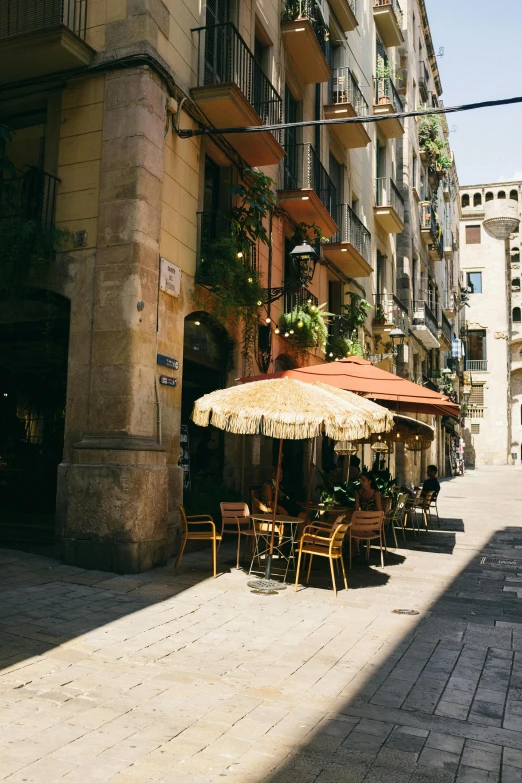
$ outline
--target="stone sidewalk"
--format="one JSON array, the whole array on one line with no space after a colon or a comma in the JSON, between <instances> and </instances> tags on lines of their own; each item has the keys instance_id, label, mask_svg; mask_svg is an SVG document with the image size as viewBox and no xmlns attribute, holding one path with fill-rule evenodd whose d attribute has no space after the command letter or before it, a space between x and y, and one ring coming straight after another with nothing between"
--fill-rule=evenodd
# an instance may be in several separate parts
<instances>
[{"instance_id":1,"label":"stone sidewalk","mask_svg":"<svg viewBox=\"0 0 522 783\"><path fill-rule=\"evenodd\" d=\"M242 783L443 783L522 782L522 527L522 474L514 468L484 468L443 484L440 505L443 529L425 533L389 556L385 569L359 564L349 574L350 589L334 599L324 567L312 571L311 588L265 596L250 593L244 573L232 571L211 580L209 552L187 555L177 578L171 566L131 578L73 568L42 557L0 549L0 779L16 783L52 783L56 781L128 783L205 783L215 781ZM393 614L396 608L417 609L418 618ZM221 564L234 560L232 547L221 556Z\"/></svg>"}]
</instances>

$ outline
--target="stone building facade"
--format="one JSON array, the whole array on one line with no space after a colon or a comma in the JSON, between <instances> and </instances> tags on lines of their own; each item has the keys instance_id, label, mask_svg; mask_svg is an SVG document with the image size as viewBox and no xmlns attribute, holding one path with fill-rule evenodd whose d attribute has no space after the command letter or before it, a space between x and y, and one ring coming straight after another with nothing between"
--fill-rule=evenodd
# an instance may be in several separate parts
<instances>
[{"instance_id":1,"label":"stone building facade","mask_svg":"<svg viewBox=\"0 0 522 783\"><path fill-rule=\"evenodd\" d=\"M373 362L424 385L439 387L456 332L458 263L457 243L458 183L454 163L438 170L420 143L417 120L385 119L388 114L422 105L439 106L441 87L423 0L373 0L282 3L244 0L69 0L55 14L25 14L0 25L0 123L11 130L5 149L20 184L17 214L68 231L53 263L31 277L32 293L6 303L0 329L5 415L14 427L24 424L24 454L12 453L6 463L17 475L39 477L48 497L43 508L39 489L29 498L13 483L11 502L56 519L56 536L66 563L133 573L164 562L176 546L179 502L196 487L198 470L218 493L224 484L248 501L249 486L263 481L270 469L273 445L266 439L202 435L190 425L190 409L195 398L247 374L328 360L322 345L300 356L277 326L282 314L304 303L324 304L337 317L350 291L373 305L356 338ZM237 323L216 324L205 305L207 292L197 284L198 268L209 242L215 239L232 206L231 188L244 180L245 165L262 171L273 179L278 204L266 226L270 244L257 243L249 259L267 289L286 286L291 272L289 253L297 224L303 221L322 229L321 259L308 286L294 287L259 311L259 338L254 355L244 356L245 337ZM280 133L183 137L176 130L271 124L378 114L381 122L340 126L299 126ZM448 470L446 435L438 422L436 442L420 459L397 450L390 463L403 481L418 482L429 460ZM298 472L306 460L306 450L288 445L287 468ZM405 345L395 358L388 333L394 326L404 330ZM447 128L442 120L435 131L449 153ZM36 372L54 392L44 399ZM36 178L39 196L32 200L27 184ZM23 367L12 358L26 352Z\"/></svg>"},{"instance_id":2,"label":"stone building facade","mask_svg":"<svg viewBox=\"0 0 522 783\"><path fill-rule=\"evenodd\" d=\"M502 214L506 205L514 205L520 219L521 182L506 182L462 186L461 191L462 220L460 224L462 284L467 290L469 305L466 309L467 331L465 365L470 392L465 421L466 460L469 465L496 464L522 464L522 418L521 351L522 345L520 281L520 242L518 229L505 240L499 240L489 235L483 225L488 205L494 205L495 210Z\"/></svg>"}]
</instances>

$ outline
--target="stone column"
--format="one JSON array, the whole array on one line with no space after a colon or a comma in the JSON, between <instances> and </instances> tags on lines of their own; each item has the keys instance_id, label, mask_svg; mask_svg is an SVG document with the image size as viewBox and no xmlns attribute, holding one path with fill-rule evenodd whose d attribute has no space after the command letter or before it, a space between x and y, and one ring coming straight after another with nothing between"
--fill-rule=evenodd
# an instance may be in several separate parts
<instances>
[{"instance_id":1,"label":"stone column","mask_svg":"<svg viewBox=\"0 0 522 783\"><path fill-rule=\"evenodd\" d=\"M147 68L107 73L105 86L98 233L95 260L89 395L83 438L72 447L69 459L60 466L58 500L58 534L62 541L64 559L79 566L124 572L140 572L166 560L168 480L164 448L157 442L156 403L156 366L159 251L166 94L160 82Z\"/></svg>"}]
</instances>

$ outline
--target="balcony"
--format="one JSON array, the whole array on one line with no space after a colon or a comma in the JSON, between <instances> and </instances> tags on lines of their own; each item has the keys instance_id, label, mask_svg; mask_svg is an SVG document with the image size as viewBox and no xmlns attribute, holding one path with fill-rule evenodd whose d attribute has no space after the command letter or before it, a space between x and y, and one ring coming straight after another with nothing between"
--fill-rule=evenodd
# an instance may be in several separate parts
<instances>
[{"instance_id":1,"label":"balcony","mask_svg":"<svg viewBox=\"0 0 522 783\"><path fill-rule=\"evenodd\" d=\"M452 326L445 314L443 310L439 308L438 327L438 332L439 340L443 341L448 349L452 346L453 331Z\"/></svg>"},{"instance_id":2,"label":"balcony","mask_svg":"<svg viewBox=\"0 0 522 783\"><path fill-rule=\"evenodd\" d=\"M450 230L444 232L443 239L444 237L443 248L443 253L445 258L449 260L454 259L454 254L455 242L453 232Z\"/></svg>"},{"instance_id":3,"label":"balcony","mask_svg":"<svg viewBox=\"0 0 522 783\"><path fill-rule=\"evenodd\" d=\"M358 25L358 21L356 15L357 8L356 4L356 0L329 0L329 4L341 26L341 29L345 32L353 31Z\"/></svg>"},{"instance_id":4,"label":"balcony","mask_svg":"<svg viewBox=\"0 0 522 783\"><path fill-rule=\"evenodd\" d=\"M438 338L438 321L429 306L425 301L415 301L414 306L413 319L411 328L417 338L423 345L426 349L439 348L440 344Z\"/></svg>"},{"instance_id":5,"label":"balcony","mask_svg":"<svg viewBox=\"0 0 522 783\"><path fill-rule=\"evenodd\" d=\"M420 96L423 102L426 103L428 102L429 89L429 74L424 61L420 59L419 64L419 75L418 84Z\"/></svg>"},{"instance_id":6,"label":"balcony","mask_svg":"<svg viewBox=\"0 0 522 783\"><path fill-rule=\"evenodd\" d=\"M442 308L445 314L448 318L452 318L456 316L457 310L457 305L455 293L451 291L446 290L444 294Z\"/></svg>"},{"instance_id":7,"label":"balcony","mask_svg":"<svg viewBox=\"0 0 522 783\"><path fill-rule=\"evenodd\" d=\"M440 392L439 385L435 383L432 379L427 376L422 374L419 379L419 384L428 389L432 391Z\"/></svg>"},{"instance_id":8,"label":"balcony","mask_svg":"<svg viewBox=\"0 0 522 783\"><path fill-rule=\"evenodd\" d=\"M211 244L215 241L224 238L233 236L233 226L230 217L218 211L212 211L210 212L201 212L197 213L198 238L196 264L196 282L202 285L206 285L210 281L206 277L206 271L204 262ZM249 241L244 251L245 260L254 271L257 267L257 245Z\"/></svg>"},{"instance_id":9,"label":"balcony","mask_svg":"<svg viewBox=\"0 0 522 783\"><path fill-rule=\"evenodd\" d=\"M369 107L351 71L347 67L334 69L332 77L329 82L328 98L329 102L324 108L324 119L339 119L360 116L367 116L369 112ZM331 131L347 149L366 147L370 141L369 134L362 123L348 123L330 126Z\"/></svg>"},{"instance_id":10,"label":"balcony","mask_svg":"<svg viewBox=\"0 0 522 783\"><path fill-rule=\"evenodd\" d=\"M194 29L198 36L198 56L197 87L191 90L193 99L214 127L241 127L280 124L282 120L282 100L255 59L253 54L232 23ZM284 151L276 137L269 131L251 134L230 134L226 137L228 142L251 167L275 164L284 157Z\"/></svg>"},{"instance_id":11,"label":"balcony","mask_svg":"<svg viewBox=\"0 0 522 783\"><path fill-rule=\"evenodd\" d=\"M384 231L391 234L396 233L401 233L404 229L404 202L403 198L395 184L391 178L379 178L376 180L375 193L375 200L374 215L376 220Z\"/></svg>"},{"instance_id":12,"label":"balcony","mask_svg":"<svg viewBox=\"0 0 522 783\"><path fill-rule=\"evenodd\" d=\"M55 223L56 197L57 186L60 180L53 176L37 168L31 168L26 172L12 179L7 179L0 183L0 220L12 220L35 221L42 224L46 228L53 228Z\"/></svg>"},{"instance_id":13,"label":"balcony","mask_svg":"<svg viewBox=\"0 0 522 783\"><path fill-rule=\"evenodd\" d=\"M403 13L397 0L374 0L373 7L373 15L376 26L383 44L387 47L396 47L401 45L405 41L401 32Z\"/></svg>"},{"instance_id":14,"label":"balcony","mask_svg":"<svg viewBox=\"0 0 522 783\"><path fill-rule=\"evenodd\" d=\"M407 335L410 327L408 310L400 300L395 295L386 293L387 294L376 294L372 325L372 330L375 335L381 335L389 332L395 328L399 328Z\"/></svg>"},{"instance_id":15,"label":"balcony","mask_svg":"<svg viewBox=\"0 0 522 783\"><path fill-rule=\"evenodd\" d=\"M432 205L429 201L423 201L420 205L421 236L428 247L428 251L432 260L440 260L444 257L443 236L439 223L437 221Z\"/></svg>"},{"instance_id":16,"label":"balcony","mask_svg":"<svg viewBox=\"0 0 522 783\"><path fill-rule=\"evenodd\" d=\"M327 49L328 31L324 23L321 9L316 0L290 0L283 6L281 24L281 31L286 51L293 62L295 67L295 72L302 84L313 84L327 81L332 75L327 59Z\"/></svg>"},{"instance_id":17,"label":"balcony","mask_svg":"<svg viewBox=\"0 0 522 783\"><path fill-rule=\"evenodd\" d=\"M336 188L310 143L291 145L285 150L287 154L283 164L283 176L282 189L278 190L278 194L280 205L296 223L304 222L310 224L316 223L321 229L324 238L329 238L338 231L338 226L335 221L336 207Z\"/></svg>"},{"instance_id":18,"label":"balcony","mask_svg":"<svg viewBox=\"0 0 522 783\"><path fill-rule=\"evenodd\" d=\"M391 114L399 113L403 111L403 105L393 82L391 78L387 77L382 78L374 77L374 91L375 97L373 111L374 115L385 117ZM401 137L404 133L404 128L401 120L397 118L385 119L378 122L378 127L384 136L389 139Z\"/></svg>"},{"instance_id":19,"label":"balcony","mask_svg":"<svg viewBox=\"0 0 522 783\"><path fill-rule=\"evenodd\" d=\"M284 297L284 313L290 313L297 308L309 304L318 306L318 298L309 291L306 287L303 286L296 291L286 293Z\"/></svg>"},{"instance_id":20,"label":"balcony","mask_svg":"<svg viewBox=\"0 0 522 783\"><path fill-rule=\"evenodd\" d=\"M47 0L43 3L32 0L0 0L0 84L24 80L90 65L95 52L86 42L87 0Z\"/></svg>"},{"instance_id":21,"label":"balcony","mask_svg":"<svg viewBox=\"0 0 522 783\"><path fill-rule=\"evenodd\" d=\"M336 264L343 273L350 277L357 278L370 276L372 272L371 261L371 234L347 203L337 206L336 222L340 228L323 247L323 254L326 259Z\"/></svg>"},{"instance_id":22,"label":"balcony","mask_svg":"<svg viewBox=\"0 0 522 783\"><path fill-rule=\"evenodd\" d=\"M488 372L488 363L486 359L476 360L465 358L465 371L478 372Z\"/></svg>"}]
</instances>

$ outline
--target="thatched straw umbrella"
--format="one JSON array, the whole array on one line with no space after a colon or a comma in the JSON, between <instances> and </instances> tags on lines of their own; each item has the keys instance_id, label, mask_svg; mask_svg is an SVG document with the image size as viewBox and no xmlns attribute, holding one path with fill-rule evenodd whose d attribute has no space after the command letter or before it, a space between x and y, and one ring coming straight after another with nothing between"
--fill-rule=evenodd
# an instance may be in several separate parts
<instances>
[{"instance_id":1,"label":"thatched straw umbrella","mask_svg":"<svg viewBox=\"0 0 522 783\"><path fill-rule=\"evenodd\" d=\"M259 381L215 391L204 396L195 402L191 420L199 426L213 425L227 432L250 435L259 434L280 439L269 555L267 559L265 579L267 588L281 587L270 580L279 489L283 439L311 439L323 434L336 441L357 440L368 437L374 432L388 432L393 426L393 415L386 409L352 393L319 383L312 384L284 378Z\"/></svg>"}]
</instances>

